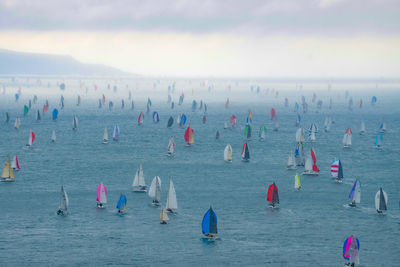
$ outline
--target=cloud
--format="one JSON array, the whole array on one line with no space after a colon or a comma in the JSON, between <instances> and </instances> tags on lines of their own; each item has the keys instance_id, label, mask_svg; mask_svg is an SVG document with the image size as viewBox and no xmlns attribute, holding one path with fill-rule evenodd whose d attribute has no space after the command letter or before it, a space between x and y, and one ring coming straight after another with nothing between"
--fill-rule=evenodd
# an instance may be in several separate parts
<instances>
[{"instance_id":1,"label":"cloud","mask_svg":"<svg viewBox=\"0 0 400 267\"><path fill-rule=\"evenodd\" d=\"M62 30L85 31L150 31L204 33L216 33L227 32L240 34L247 33L252 33L261 35L281 33L286 34L333 34L337 35L360 34L400 34L400 21L398 17L400 10L400 2L395 0L294 0L290 1L268 0L256 0L242 1L222 0L218 1L206 0L201 1L191 0L116 0L112 1L106 0L40 0L36 1L26 0L0 0L0 30L49 30L58 31Z\"/></svg>"}]
</instances>

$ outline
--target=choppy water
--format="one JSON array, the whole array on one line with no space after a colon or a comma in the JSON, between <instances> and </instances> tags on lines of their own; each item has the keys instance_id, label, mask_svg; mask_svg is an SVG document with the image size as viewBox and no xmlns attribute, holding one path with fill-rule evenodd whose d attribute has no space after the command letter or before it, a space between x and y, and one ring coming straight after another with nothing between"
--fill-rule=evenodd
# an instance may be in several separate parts
<instances>
[{"instance_id":1,"label":"choppy water","mask_svg":"<svg viewBox=\"0 0 400 267\"><path fill-rule=\"evenodd\" d=\"M187 95L183 106L171 111L165 101L153 101L152 110L159 111L161 122L155 125L147 114L142 128L137 126L137 117L140 111L145 111L145 98L137 102L135 110L121 110L116 96L114 110L98 109L96 99L83 99L81 107L74 106L75 98L66 99L67 104L56 122L51 120L51 109L58 105L58 99L51 97L49 111L40 122L35 122L35 110L43 106L44 98L39 96L39 102L26 117L22 117L20 130L13 129L15 114L21 115L23 104L27 103L28 95L15 104L10 95L1 99L0 112L10 111L12 122L0 124L0 159L17 154L22 170L16 174L16 183L0 183L0 265L181 265L262 265L309 266L317 261L317 266L339 266L343 264L341 253L344 239L353 233L360 239L362 266L396 266L400 261L400 241L399 183L400 149L398 94L393 91L380 96L377 92L378 102L374 108L368 104L372 93L364 94L364 109L346 110L344 93L333 94L334 110L328 110L326 104L318 114L308 93L309 113L303 115L302 126L306 128L314 121L320 128L314 147L321 172L318 177L301 177L303 189L299 192L293 190L295 172L285 170L289 151L295 148L296 114L293 110L294 101L300 101L301 93L289 93L290 109L283 106L284 92L278 99L271 96L246 95L248 102L240 102L241 98L232 96L232 106L227 110L222 101L213 101L211 95L195 96ZM169 225L159 225L160 208L151 207L151 199L144 194L129 192L132 181L140 162L142 161L147 185L156 174L162 178L162 198L164 204L167 194L169 175L173 178L177 194L179 209L177 215L171 215ZM209 244L201 240L201 218L211 204L217 215L220 240ZM168 117L173 114L174 119L184 110L195 132L195 145L189 148L184 145L184 130L174 125L171 130L166 128ZM243 133L248 107L253 111L253 138L249 143L251 159L249 163L240 162ZM274 180L278 186L281 204L279 210L269 211L266 201L266 189ZM388 210L385 216L377 216L374 205L374 196L381 185L389 196ZM362 181L361 206L349 209L347 196L356 177ZM335 184L330 177L330 163L335 158L340 158L343 163L345 178L343 184ZM106 210L96 210L96 186L101 180L108 189L108 203ZM65 217L56 216L62 183L70 198L69 216ZM201 122L202 112L191 112L191 100L209 99L206 125ZM373 145L379 122L384 117L388 130L384 137L383 150L376 150ZM104 126L108 127L110 136L114 124L119 124L121 131L120 141L101 144ZM127 192L128 212L122 216L117 215L115 208L120 192ZM353 147L345 151L341 144L346 127L353 128ZM238 128L223 131L223 123L233 112L238 118ZM273 132L269 112L272 106L276 107L280 125L279 132ZM174 158L165 157L166 147L171 136L175 136L176 152ZM30 129L34 130L37 138L33 150L23 149ZM223 161L223 149L229 143L233 148L233 162L229 165ZM336 119L329 133L322 132L325 113ZM267 139L261 143L257 137L260 125L268 125ZM79 117L79 129L75 132L71 128L73 113ZM357 135L362 117L365 121L367 132L364 136ZM56 130L57 140L54 144L49 142L52 129ZM217 128L221 134L220 140L214 139ZM306 143L306 153L312 145Z\"/></svg>"}]
</instances>

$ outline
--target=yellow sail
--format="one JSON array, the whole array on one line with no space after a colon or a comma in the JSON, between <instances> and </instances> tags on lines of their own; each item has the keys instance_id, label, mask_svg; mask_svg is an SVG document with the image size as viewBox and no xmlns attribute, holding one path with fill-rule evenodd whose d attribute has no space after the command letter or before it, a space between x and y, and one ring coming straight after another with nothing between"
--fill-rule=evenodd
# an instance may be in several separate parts
<instances>
[{"instance_id":1,"label":"yellow sail","mask_svg":"<svg viewBox=\"0 0 400 267\"><path fill-rule=\"evenodd\" d=\"M169 219L169 218L166 212L166 211L165 207L160 214L160 221L168 221Z\"/></svg>"},{"instance_id":2,"label":"yellow sail","mask_svg":"<svg viewBox=\"0 0 400 267\"><path fill-rule=\"evenodd\" d=\"M194 144L194 135L193 131L189 131L189 144Z\"/></svg>"},{"instance_id":3,"label":"yellow sail","mask_svg":"<svg viewBox=\"0 0 400 267\"><path fill-rule=\"evenodd\" d=\"M9 156L7 156L4 165L2 173L1 178L14 178L14 175L12 170L11 165L9 161Z\"/></svg>"}]
</instances>

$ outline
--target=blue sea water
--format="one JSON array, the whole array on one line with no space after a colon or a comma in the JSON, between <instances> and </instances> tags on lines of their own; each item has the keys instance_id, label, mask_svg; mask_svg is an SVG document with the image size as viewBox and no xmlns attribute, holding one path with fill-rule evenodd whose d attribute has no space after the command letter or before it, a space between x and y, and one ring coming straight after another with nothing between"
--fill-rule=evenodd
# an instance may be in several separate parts
<instances>
[{"instance_id":1,"label":"blue sea water","mask_svg":"<svg viewBox=\"0 0 400 267\"><path fill-rule=\"evenodd\" d=\"M112 265L150 266L154 265L193 266L249 265L260 266L343 266L342 246L345 239L353 233L360 239L360 259L362 266L397 266L400 261L400 227L399 194L400 138L399 95L396 91L376 92L349 91L355 97L353 111L348 110L344 91L321 92L324 103L322 110L317 113L316 104L311 102L312 92L284 91L276 99L271 93L251 94L248 89L245 93L220 92L220 98L208 92L191 96L187 90L184 104L171 110L163 94L163 100L152 99L152 111L157 110L160 115L160 123L152 123L151 114L145 114L145 122L140 128L136 123L140 111L144 112L148 96L135 97L135 110L130 110L128 100L124 110L120 109L120 95L107 94L114 100L114 110L97 109L97 98L83 97L81 106L75 106L76 95L66 96L66 108L60 111L58 121L51 121L51 109L58 107L59 97L49 96L50 108L39 123L35 121L35 111L42 108L46 97L41 96L26 117L22 116L23 106L33 94L30 90L15 103L11 94L1 96L0 114L10 111L11 123L0 123L0 158L2 162L7 155L18 155L21 169L16 175L15 183L0 183L0 266L87 265L97 266ZM305 153L313 146L317 156L317 163L322 173L317 177L300 177L303 188L298 192L294 190L294 171L286 171L288 153L295 148L296 114L293 110L295 101L299 101L304 94L310 107L308 113L302 115L302 127L307 128L313 122L319 126L316 143L304 143ZM179 208L177 213L171 215L168 225L159 224L160 207L153 207L147 194L130 192L134 174L142 162L147 185L157 175L162 179L162 203L165 204L170 176L174 181ZM201 219L211 204L218 217L219 241L207 242L202 239ZM187 148L183 138L185 129L177 128L176 121L170 130L166 126L170 114L175 118L184 111L194 131L195 145ZM241 162L240 155L244 139L243 134L248 108L253 111L253 138L249 141L250 163ZM374 197L380 186L387 192L389 200L386 215L378 216L375 210ZM355 208L348 207L348 194L356 177L362 184L361 204ZM275 181L279 189L280 209L270 210L266 201L266 189ZM336 184L330 177L330 164L334 158L341 158L345 178L343 184ZM61 217L56 215L60 199L60 188L62 183L70 197L69 216ZM102 181L107 188L109 201L105 210L96 210L96 187ZM115 123L121 127L120 141L102 145L103 129L107 125L110 137ZM374 148L375 134L382 119L388 124L381 151ZM192 99L203 100L208 103L207 122L202 124L203 111L191 112ZM122 191L127 194L127 213L121 216L116 213L116 204ZM342 149L343 132L349 127L353 129L353 146L349 149ZM280 125L279 131L275 132L268 113L271 107L276 107ZM233 147L233 162L229 164L223 161L223 150L228 143ZM223 129L223 124L232 114L238 116L238 126L233 129ZM170 136L175 138L176 146L174 158L165 156ZM24 149L30 128L36 133L34 149ZM335 120L329 133L323 132L324 118L329 115ZM260 125L267 125L267 138L263 143L257 139ZM78 131L72 131L72 118L75 113L79 119ZM12 124L17 113L21 118L21 127L17 131ZM367 133L361 137L358 133L362 118L365 122ZM231 105L227 110L224 106L225 95L231 96ZM375 94L379 97L376 106L370 106L370 98ZM49 143L52 129L57 133L57 142ZM365 102L361 110L356 106L359 95ZM332 97L334 104L332 111L328 109L328 96ZM290 108L284 108L284 97L289 97ZM214 139L217 128L220 132L220 139Z\"/></svg>"}]
</instances>

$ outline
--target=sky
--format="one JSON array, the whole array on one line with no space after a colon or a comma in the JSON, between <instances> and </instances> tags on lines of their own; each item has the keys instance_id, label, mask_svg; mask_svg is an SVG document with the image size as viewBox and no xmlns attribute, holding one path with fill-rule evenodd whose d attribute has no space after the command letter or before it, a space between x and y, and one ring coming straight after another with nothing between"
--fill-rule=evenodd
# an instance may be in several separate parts
<instances>
[{"instance_id":1,"label":"sky","mask_svg":"<svg viewBox=\"0 0 400 267\"><path fill-rule=\"evenodd\" d=\"M212 1L178 0L113 0L71 0L67 1L53 0L0 0L0 48L27 52L69 55L85 63L98 63L118 68L125 71L148 76L199 77L314 77L318 78L341 77L400 77L400 0L249 0L245 1L217 0Z\"/></svg>"}]
</instances>

